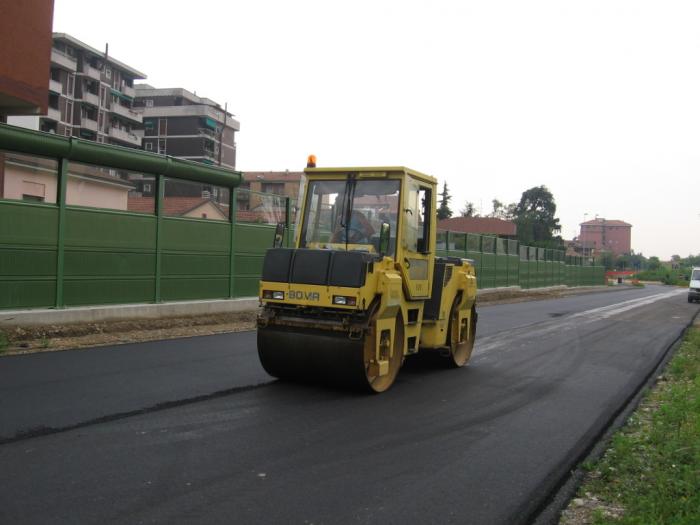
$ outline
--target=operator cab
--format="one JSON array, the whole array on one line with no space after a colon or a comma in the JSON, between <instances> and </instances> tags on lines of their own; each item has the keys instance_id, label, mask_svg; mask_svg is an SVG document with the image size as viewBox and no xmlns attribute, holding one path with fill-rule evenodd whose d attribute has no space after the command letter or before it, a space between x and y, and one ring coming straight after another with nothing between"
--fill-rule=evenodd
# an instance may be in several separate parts
<instances>
[{"instance_id":1,"label":"operator cab","mask_svg":"<svg viewBox=\"0 0 700 525\"><path fill-rule=\"evenodd\" d=\"M299 248L324 249L381 253L380 242L383 223L388 225L388 255L393 257L395 255L401 180L365 179L356 176L345 179L309 180L300 233Z\"/></svg>"}]
</instances>

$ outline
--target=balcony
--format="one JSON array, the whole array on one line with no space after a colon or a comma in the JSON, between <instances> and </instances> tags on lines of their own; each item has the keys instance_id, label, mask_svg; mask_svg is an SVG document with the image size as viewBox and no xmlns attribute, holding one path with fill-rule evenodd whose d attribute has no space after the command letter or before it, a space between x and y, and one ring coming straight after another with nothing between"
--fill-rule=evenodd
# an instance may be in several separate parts
<instances>
[{"instance_id":1,"label":"balcony","mask_svg":"<svg viewBox=\"0 0 700 525\"><path fill-rule=\"evenodd\" d=\"M87 117L83 116L81 120L80 128L86 129L92 131L96 133L98 128L98 124L96 120L93 120Z\"/></svg>"},{"instance_id":2,"label":"balcony","mask_svg":"<svg viewBox=\"0 0 700 525\"><path fill-rule=\"evenodd\" d=\"M86 76L94 80L100 81L101 75L101 71L87 64L83 64L81 71L78 72L79 75Z\"/></svg>"},{"instance_id":3,"label":"balcony","mask_svg":"<svg viewBox=\"0 0 700 525\"><path fill-rule=\"evenodd\" d=\"M204 105L186 105L182 106L165 106L147 107L143 108L145 117L173 117L198 116L211 119L217 123L223 123L224 116L222 111L213 107ZM226 122L227 126L232 128L236 131L240 130L240 124L235 118L227 117Z\"/></svg>"},{"instance_id":4,"label":"balcony","mask_svg":"<svg viewBox=\"0 0 700 525\"><path fill-rule=\"evenodd\" d=\"M128 97L133 99L135 96L135 89L125 84L121 85L121 90L122 94Z\"/></svg>"},{"instance_id":5,"label":"balcony","mask_svg":"<svg viewBox=\"0 0 700 525\"><path fill-rule=\"evenodd\" d=\"M216 132L208 128L199 128L198 130L200 135L203 135L210 138L217 139L218 141L219 136Z\"/></svg>"},{"instance_id":6,"label":"balcony","mask_svg":"<svg viewBox=\"0 0 700 525\"><path fill-rule=\"evenodd\" d=\"M82 101L90 104L96 107L99 107L99 99L98 95L88 92L89 91L84 91L82 95Z\"/></svg>"},{"instance_id":7,"label":"balcony","mask_svg":"<svg viewBox=\"0 0 700 525\"><path fill-rule=\"evenodd\" d=\"M127 119L138 123L142 123L142 115L120 104L116 103L112 103L111 107L109 111L113 113L121 116Z\"/></svg>"},{"instance_id":8,"label":"balcony","mask_svg":"<svg viewBox=\"0 0 700 525\"><path fill-rule=\"evenodd\" d=\"M50 107L49 106L48 111L46 118L56 121L61 121L61 113L59 109L55 109Z\"/></svg>"},{"instance_id":9,"label":"balcony","mask_svg":"<svg viewBox=\"0 0 700 525\"><path fill-rule=\"evenodd\" d=\"M62 94L62 83L58 81L51 79L49 81L49 91L56 94Z\"/></svg>"},{"instance_id":10,"label":"balcony","mask_svg":"<svg viewBox=\"0 0 700 525\"><path fill-rule=\"evenodd\" d=\"M75 72L77 69L77 63L75 59L56 49L52 47L51 54L51 62L57 66L61 67L70 71Z\"/></svg>"},{"instance_id":11,"label":"balcony","mask_svg":"<svg viewBox=\"0 0 700 525\"><path fill-rule=\"evenodd\" d=\"M112 127L109 132L109 136L113 139L128 143L132 145L139 146L141 145L141 141L139 137L132 133L118 128Z\"/></svg>"}]
</instances>

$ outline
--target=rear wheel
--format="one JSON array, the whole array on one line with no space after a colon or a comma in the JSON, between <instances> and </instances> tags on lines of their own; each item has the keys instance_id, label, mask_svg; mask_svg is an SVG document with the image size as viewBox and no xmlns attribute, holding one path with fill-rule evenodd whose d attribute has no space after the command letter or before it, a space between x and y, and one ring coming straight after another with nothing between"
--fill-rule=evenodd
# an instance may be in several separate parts
<instances>
[{"instance_id":1,"label":"rear wheel","mask_svg":"<svg viewBox=\"0 0 700 525\"><path fill-rule=\"evenodd\" d=\"M456 297L451 310L448 330L449 358L451 364L455 367L462 367L467 363L471 356L475 340L476 324L476 313L473 306L469 317L462 320L462 326L460 331L459 326L459 307L460 299Z\"/></svg>"},{"instance_id":2,"label":"rear wheel","mask_svg":"<svg viewBox=\"0 0 700 525\"><path fill-rule=\"evenodd\" d=\"M403 363L404 332L400 314L395 323L393 346L391 342L391 335L389 330L384 330L380 335L379 361L386 363L387 370L380 370L380 365L376 359L376 338L374 329L365 333L364 352L364 364L366 384L369 391L376 393L380 393L389 389L393 384Z\"/></svg>"}]
</instances>

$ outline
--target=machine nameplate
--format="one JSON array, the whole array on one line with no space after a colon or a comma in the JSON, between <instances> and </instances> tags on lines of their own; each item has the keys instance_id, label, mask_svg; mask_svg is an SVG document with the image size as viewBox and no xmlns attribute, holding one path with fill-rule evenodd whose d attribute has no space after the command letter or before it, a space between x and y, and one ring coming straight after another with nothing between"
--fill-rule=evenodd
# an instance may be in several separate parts
<instances>
[{"instance_id":1,"label":"machine nameplate","mask_svg":"<svg viewBox=\"0 0 700 525\"><path fill-rule=\"evenodd\" d=\"M290 290L287 294L289 300L295 300L320 301L320 294L317 292L310 292L298 291Z\"/></svg>"}]
</instances>

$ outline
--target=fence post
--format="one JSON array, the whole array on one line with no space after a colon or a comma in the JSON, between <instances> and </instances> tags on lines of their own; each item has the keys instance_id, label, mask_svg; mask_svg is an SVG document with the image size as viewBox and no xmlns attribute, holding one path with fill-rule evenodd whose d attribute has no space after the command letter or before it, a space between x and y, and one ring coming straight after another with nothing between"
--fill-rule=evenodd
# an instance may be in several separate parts
<instances>
[{"instance_id":1,"label":"fence post","mask_svg":"<svg viewBox=\"0 0 700 525\"><path fill-rule=\"evenodd\" d=\"M161 278L162 256L162 228L164 205L165 181L165 177L159 174L156 179L156 226L155 251L156 249L155 278L155 292L154 303L161 303Z\"/></svg>"},{"instance_id":2,"label":"fence post","mask_svg":"<svg viewBox=\"0 0 700 525\"><path fill-rule=\"evenodd\" d=\"M285 200L285 218L286 242L284 246L289 247L291 243L291 214L290 197L286 195Z\"/></svg>"},{"instance_id":3,"label":"fence post","mask_svg":"<svg viewBox=\"0 0 700 525\"><path fill-rule=\"evenodd\" d=\"M235 294L235 253L236 243L237 205L237 190L235 187L230 190L230 216L229 220L230 224L230 231L229 276L229 298L233 298Z\"/></svg>"},{"instance_id":4,"label":"fence post","mask_svg":"<svg viewBox=\"0 0 700 525\"><path fill-rule=\"evenodd\" d=\"M65 261L65 231L66 209L66 198L67 182L69 161L65 158L60 158L59 163L58 182L57 187L58 191L57 200L58 205L57 258L56 289L56 299L55 304L56 308L64 308L64 283Z\"/></svg>"}]
</instances>

